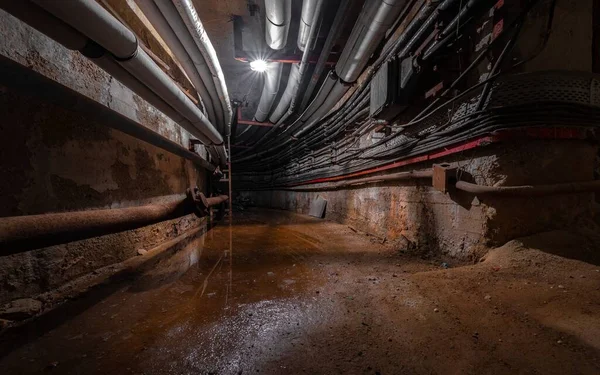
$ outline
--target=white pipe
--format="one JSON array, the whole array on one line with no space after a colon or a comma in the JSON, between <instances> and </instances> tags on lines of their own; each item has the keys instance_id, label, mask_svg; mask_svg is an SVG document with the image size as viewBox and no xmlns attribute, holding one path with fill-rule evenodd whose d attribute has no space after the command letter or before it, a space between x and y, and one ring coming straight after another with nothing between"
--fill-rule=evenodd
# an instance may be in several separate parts
<instances>
[{"instance_id":1,"label":"white pipe","mask_svg":"<svg viewBox=\"0 0 600 375\"><path fill-rule=\"evenodd\" d=\"M396 20L401 11L406 4L406 0L371 0L366 2L352 31L336 65L336 72L340 79L346 82L350 83L354 83L365 67L370 57L384 37L386 32Z\"/></svg>"},{"instance_id":2,"label":"white pipe","mask_svg":"<svg viewBox=\"0 0 600 375\"><path fill-rule=\"evenodd\" d=\"M162 71L142 49L138 49L138 52L134 58L120 62L123 67L161 97L208 137L213 144L219 145L223 143L223 138L215 128L208 120L201 111L179 88L166 73Z\"/></svg>"},{"instance_id":3,"label":"white pipe","mask_svg":"<svg viewBox=\"0 0 600 375\"><path fill-rule=\"evenodd\" d=\"M281 50L286 46L291 20L291 0L265 0L265 35L266 41L270 48L277 50Z\"/></svg>"},{"instance_id":4,"label":"white pipe","mask_svg":"<svg viewBox=\"0 0 600 375\"><path fill-rule=\"evenodd\" d=\"M212 74L213 78L225 115L225 119L229 134L231 122L233 117L233 112L224 75L215 50L202 24L195 8L191 0L173 0L173 1L189 31L205 59L209 69Z\"/></svg>"},{"instance_id":5,"label":"white pipe","mask_svg":"<svg viewBox=\"0 0 600 375\"><path fill-rule=\"evenodd\" d=\"M297 42L298 48L302 51L304 51L307 45L309 38L310 31L312 24L313 15L315 11L317 3L317 0L303 0L302 9Z\"/></svg>"},{"instance_id":6,"label":"white pipe","mask_svg":"<svg viewBox=\"0 0 600 375\"><path fill-rule=\"evenodd\" d=\"M298 83L299 71L299 64L293 64L291 68L289 76L286 87L276 107L273 111L269 119L273 123L277 123L288 109L295 92Z\"/></svg>"},{"instance_id":7,"label":"white pipe","mask_svg":"<svg viewBox=\"0 0 600 375\"><path fill-rule=\"evenodd\" d=\"M263 122L267 119L271 110L279 90L280 83L283 65L282 63L270 62L264 74L264 85L260 100L254 117L256 121Z\"/></svg>"},{"instance_id":8,"label":"white pipe","mask_svg":"<svg viewBox=\"0 0 600 375\"><path fill-rule=\"evenodd\" d=\"M170 106L161 98L121 66L114 58L106 54L98 58L89 58L93 62L145 100L161 112L173 120L206 145L213 144L207 137L178 112Z\"/></svg>"},{"instance_id":9,"label":"white pipe","mask_svg":"<svg viewBox=\"0 0 600 375\"><path fill-rule=\"evenodd\" d=\"M171 1L159 0L154 0L155 3L177 37L193 61L194 65L210 95L219 127L224 129L225 125L225 117L214 82L212 75L205 59L201 53L193 37L188 30L177 10Z\"/></svg>"},{"instance_id":10,"label":"white pipe","mask_svg":"<svg viewBox=\"0 0 600 375\"><path fill-rule=\"evenodd\" d=\"M178 60L197 91L206 109L209 120L216 122L216 117L212 99L191 58L167 21L156 5L153 0L136 0L144 14L155 28Z\"/></svg>"},{"instance_id":11,"label":"white pipe","mask_svg":"<svg viewBox=\"0 0 600 375\"><path fill-rule=\"evenodd\" d=\"M67 1L33 0L55 16L61 19L104 48L120 59L128 59L118 63L123 67L183 116L203 134L212 143L220 146L223 142L223 138L195 104L185 95L166 73L161 70L143 50L137 47L137 41L133 33L93 0L73 0ZM131 42L135 44L136 48L131 52Z\"/></svg>"},{"instance_id":12,"label":"white pipe","mask_svg":"<svg viewBox=\"0 0 600 375\"><path fill-rule=\"evenodd\" d=\"M46 0L31 0L49 12L56 17L62 20L109 51L119 59L124 59L131 58L136 52L138 45L136 36L127 28L95 1L91 0L70 0L66 1Z\"/></svg>"}]
</instances>

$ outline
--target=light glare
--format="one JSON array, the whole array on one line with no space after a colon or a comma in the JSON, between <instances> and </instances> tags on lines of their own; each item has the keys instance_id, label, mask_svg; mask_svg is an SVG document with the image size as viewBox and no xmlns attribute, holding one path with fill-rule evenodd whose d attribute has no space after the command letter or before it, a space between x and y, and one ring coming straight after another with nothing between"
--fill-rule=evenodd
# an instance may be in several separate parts
<instances>
[{"instance_id":1,"label":"light glare","mask_svg":"<svg viewBox=\"0 0 600 375\"><path fill-rule=\"evenodd\" d=\"M261 72L265 72L267 69L267 62L263 60L256 60L251 62L250 63L250 68L254 71Z\"/></svg>"}]
</instances>

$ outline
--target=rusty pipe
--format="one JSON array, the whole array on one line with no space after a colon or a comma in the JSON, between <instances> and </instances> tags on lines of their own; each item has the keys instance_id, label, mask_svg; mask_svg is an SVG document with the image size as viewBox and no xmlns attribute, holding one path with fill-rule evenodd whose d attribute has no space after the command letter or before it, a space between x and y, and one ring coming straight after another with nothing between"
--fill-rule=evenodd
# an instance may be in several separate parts
<instances>
[{"instance_id":1,"label":"rusty pipe","mask_svg":"<svg viewBox=\"0 0 600 375\"><path fill-rule=\"evenodd\" d=\"M519 197L545 196L550 195L579 193L590 192L596 192L600 191L600 179L593 181L575 182L544 185L505 186L485 186L463 181L458 181L455 185L457 189L474 194L482 194Z\"/></svg>"},{"instance_id":2,"label":"rusty pipe","mask_svg":"<svg viewBox=\"0 0 600 375\"><path fill-rule=\"evenodd\" d=\"M206 198L200 191L193 200L189 195L185 199L170 203L146 205L142 206L116 209L105 209L8 217L0 218L0 257L20 252L84 239L134 229L194 213L200 217L205 216L205 209L229 199L225 195L217 197ZM198 204L199 199L203 204Z\"/></svg>"},{"instance_id":3,"label":"rusty pipe","mask_svg":"<svg viewBox=\"0 0 600 375\"><path fill-rule=\"evenodd\" d=\"M230 198L226 195L218 195L220 196L205 198L208 207L212 206L217 205L228 200Z\"/></svg>"},{"instance_id":4,"label":"rusty pipe","mask_svg":"<svg viewBox=\"0 0 600 375\"><path fill-rule=\"evenodd\" d=\"M106 209L19 216L0 218L0 255L7 255L28 250L55 245L97 236L129 230L194 213L194 207L187 198L181 201L163 204L157 204L117 209Z\"/></svg>"}]
</instances>

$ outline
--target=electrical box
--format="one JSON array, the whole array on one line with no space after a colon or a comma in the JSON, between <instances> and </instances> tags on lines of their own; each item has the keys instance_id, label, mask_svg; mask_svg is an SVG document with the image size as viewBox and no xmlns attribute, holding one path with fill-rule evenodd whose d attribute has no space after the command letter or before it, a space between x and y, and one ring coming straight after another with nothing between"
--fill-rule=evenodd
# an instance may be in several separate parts
<instances>
[{"instance_id":1,"label":"electrical box","mask_svg":"<svg viewBox=\"0 0 600 375\"><path fill-rule=\"evenodd\" d=\"M391 120L408 107L410 98L414 88L417 76L412 56L403 60L395 58L389 61L385 62L374 76L371 82L370 99L370 114L373 118L385 120Z\"/></svg>"}]
</instances>

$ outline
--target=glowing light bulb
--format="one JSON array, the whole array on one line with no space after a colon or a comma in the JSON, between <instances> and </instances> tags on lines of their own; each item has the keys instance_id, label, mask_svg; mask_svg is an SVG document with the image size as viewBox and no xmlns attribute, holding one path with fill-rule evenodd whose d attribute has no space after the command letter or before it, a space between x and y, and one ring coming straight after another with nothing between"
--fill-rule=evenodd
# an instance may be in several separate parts
<instances>
[{"instance_id":1,"label":"glowing light bulb","mask_svg":"<svg viewBox=\"0 0 600 375\"><path fill-rule=\"evenodd\" d=\"M254 71L260 72L264 72L267 70L268 66L266 61L262 60L255 60L250 63L250 68Z\"/></svg>"}]
</instances>

